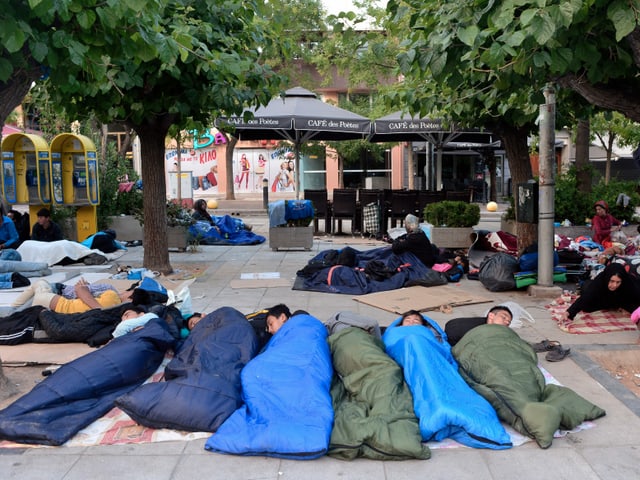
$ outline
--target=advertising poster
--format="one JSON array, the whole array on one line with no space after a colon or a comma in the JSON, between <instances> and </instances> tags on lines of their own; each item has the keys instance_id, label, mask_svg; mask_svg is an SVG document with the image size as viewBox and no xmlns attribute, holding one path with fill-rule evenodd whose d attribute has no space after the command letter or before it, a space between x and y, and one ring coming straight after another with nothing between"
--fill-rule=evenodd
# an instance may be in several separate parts
<instances>
[{"instance_id":1,"label":"advertising poster","mask_svg":"<svg viewBox=\"0 0 640 480\"><path fill-rule=\"evenodd\" d=\"M234 191L240 193L258 193L263 191L263 180L267 179L267 184L270 192L295 192L295 155L293 151L282 149L235 149L234 154Z\"/></svg>"},{"instance_id":2,"label":"advertising poster","mask_svg":"<svg viewBox=\"0 0 640 480\"><path fill-rule=\"evenodd\" d=\"M182 173L191 172L192 189L193 193L218 193L218 154L216 146L202 149L181 149L180 156L181 163L180 170ZM167 186L169 187L171 183L169 172L178 172L178 157L176 149L167 149L165 152L165 163L167 174ZM225 156L221 155L223 162Z\"/></svg>"}]
</instances>

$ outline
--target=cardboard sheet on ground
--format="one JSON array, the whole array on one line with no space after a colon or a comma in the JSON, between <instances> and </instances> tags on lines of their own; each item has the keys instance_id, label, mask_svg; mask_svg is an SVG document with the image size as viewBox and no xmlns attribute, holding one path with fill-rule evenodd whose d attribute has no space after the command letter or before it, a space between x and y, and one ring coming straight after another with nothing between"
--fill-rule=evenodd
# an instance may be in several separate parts
<instances>
[{"instance_id":1,"label":"cardboard sheet on ground","mask_svg":"<svg viewBox=\"0 0 640 480\"><path fill-rule=\"evenodd\" d=\"M3 365L8 366L39 365L61 365L67 363L88 353L96 349L84 343L60 343L56 344L42 343L25 343L25 344L6 346L4 345L0 346L0 355Z\"/></svg>"},{"instance_id":2,"label":"cardboard sheet on ground","mask_svg":"<svg viewBox=\"0 0 640 480\"><path fill-rule=\"evenodd\" d=\"M458 287L443 285L431 287L415 286L388 291L379 292L353 297L356 301L394 313L401 314L409 310L428 311L438 309L442 306L448 305L452 307L479 303L492 302L492 299L471 294Z\"/></svg>"}]
</instances>

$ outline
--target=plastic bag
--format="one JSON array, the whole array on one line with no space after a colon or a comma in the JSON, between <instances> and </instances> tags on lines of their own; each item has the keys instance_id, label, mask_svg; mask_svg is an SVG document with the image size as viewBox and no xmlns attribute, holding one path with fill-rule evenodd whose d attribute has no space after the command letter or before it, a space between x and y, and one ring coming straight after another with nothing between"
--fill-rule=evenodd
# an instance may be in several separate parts
<instances>
[{"instance_id":1,"label":"plastic bag","mask_svg":"<svg viewBox=\"0 0 640 480\"><path fill-rule=\"evenodd\" d=\"M486 259L481 264L479 270L479 280L488 290L494 292L512 290L516 290L516 282L513 274L519 270L519 265L518 260L514 257L505 253L498 253Z\"/></svg>"},{"instance_id":2,"label":"plastic bag","mask_svg":"<svg viewBox=\"0 0 640 480\"><path fill-rule=\"evenodd\" d=\"M512 328L521 328L524 324L523 320L533 324L535 320L527 310L523 307L517 303L512 301L505 301L507 302L502 302L497 306L503 306L508 308L512 313L512 321L509 326ZM490 309L488 309L484 314L485 318Z\"/></svg>"},{"instance_id":3,"label":"plastic bag","mask_svg":"<svg viewBox=\"0 0 640 480\"><path fill-rule=\"evenodd\" d=\"M185 285L178 293L174 293L171 289L167 292L168 298L167 305L172 305L178 308L183 317L187 317L192 315L193 313L192 299L189 287Z\"/></svg>"}]
</instances>

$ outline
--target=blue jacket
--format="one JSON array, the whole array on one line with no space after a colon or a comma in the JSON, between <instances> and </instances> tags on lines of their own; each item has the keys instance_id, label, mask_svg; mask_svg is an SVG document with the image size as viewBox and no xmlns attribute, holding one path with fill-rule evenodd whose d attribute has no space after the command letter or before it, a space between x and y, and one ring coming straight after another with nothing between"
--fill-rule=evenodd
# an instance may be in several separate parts
<instances>
[{"instance_id":1,"label":"blue jacket","mask_svg":"<svg viewBox=\"0 0 640 480\"><path fill-rule=\"evenodd\" d=\"M16 248L19 243L19 235L15 226L15 225L10 217L4 215L2 216L3 222L0 226L0 244L4 244L4 248Z\"/></svg>"}]
</instances>

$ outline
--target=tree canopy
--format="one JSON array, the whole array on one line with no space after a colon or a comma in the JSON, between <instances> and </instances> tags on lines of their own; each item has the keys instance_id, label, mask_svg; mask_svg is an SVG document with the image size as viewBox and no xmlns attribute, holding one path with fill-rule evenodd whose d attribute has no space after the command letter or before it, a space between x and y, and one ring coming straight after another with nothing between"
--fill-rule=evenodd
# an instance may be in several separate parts
<instances>
[{"instance_id":1,"label":"tree canopy","mask_svg":"<svg viewBox=\"0 0 640 480\"><path fill-rule=\"evenodd\" d=\"M453 120L465 124L483 125L501 135L504 141L514 183L523 182L532 176L525 139L534 130L540 104L544 103L542 92L545 85L552 82L562 87L569 87L593 104L622 112L629 116L640 104L637 100L637 75L635 36L637 31L638 3L619 0L512 0L497 2L482 0L465 0L457 2L410 0L391 0L387 7L392 17L390 25L394 34L406 39L400 45L402 51L398 57L399 70L404 76L404 87L389 97L391 101L413 112L427 114L433 111L441 111ZM563 107L576 108L576 102L563 102L565 97L571 97L571 91L560 89L557 96L558 111L562 111ZM409 22L408 32L394 31L392 27L408 17Z\"/></svg>"},{"instance_id":2,"label":"tree canopy","mask_svg":"<svg viewBox=\"0 0 640 480\"><path fill-rule=\"evenodd\" d=\"M0 14L3 55L0 61L0 102L3 106L22 99L34 79L45 80L52 99L73 118L82 118L92 111L103 123L121 123L135 130L141 141L145 220L145 268L162 271L171 271L167 249L165 211L164 142L169 126L195 122L209 123L217 113L240 114L247 105L266 104L280 87L281 77L263 65L261 51L276 48L277 31L282 22L258 22L264 14L264 3L259 0L232 0L203 2L196 0L147 0L99 2L94 0L30 0L14 2Z\"/></svg>"}]
</instances>

